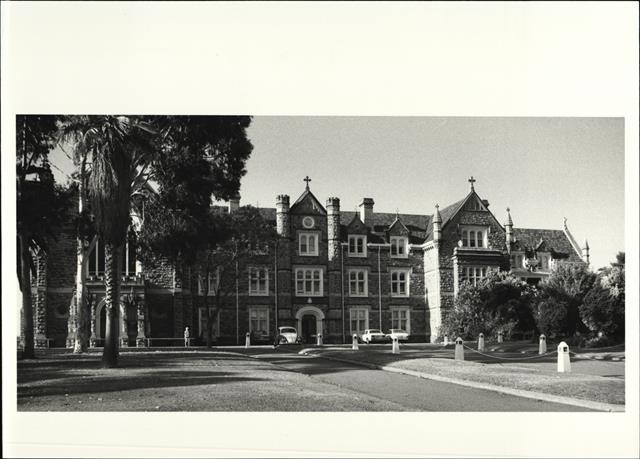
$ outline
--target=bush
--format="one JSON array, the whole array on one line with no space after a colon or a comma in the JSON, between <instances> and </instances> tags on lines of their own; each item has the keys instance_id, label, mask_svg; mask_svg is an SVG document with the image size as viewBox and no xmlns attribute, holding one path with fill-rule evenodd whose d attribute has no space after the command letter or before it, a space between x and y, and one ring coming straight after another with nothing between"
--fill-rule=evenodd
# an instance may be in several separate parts
<instances>
[{"instance_id":1,"label":"bush","mask_svg":"<svg viewBox=\"0 0 640 459\"><path fill-rule=\"evenodd\" d=\"M461 286L452 310L445 312L439 334L441 339L445 334L452 338L459 336L465 339L476 339L479 333L484 333L487 337L496 336L501 331L507 339L515 330L532 330L535 324L530 306L530 300L535 289L519 279L505 272L492 272L476 286L466 283Z\"/></svg>"},{"instance_id":2,"label":"bush","mask_svg":"<svg viewBox=\"0 0 640 459\"><path fill-rule=\"evenodd\" d=\"M464 339L475 339L481 333L490 334L496 326L496 319L494 315L484 307L480 293L480 288L466 283L461 288L455 302L453 310L445 312L439 332L440 337L447 336L452 339L454 339L459 336Z\"/></svg>"},{"instance_id":3,"label":"bush","mask_svg":"<svg viewBox=\"0 0 640 459\"><path fill-rule=\"evenodd\" d=\"M595 274L589 271L588 267L582 264L572 265L558 265L549 277L541 282L533 306L536 325L539 331L549 336L561 336L568 337L580 332L589 331L580 319L579 308L587 294L593 286L596 278Z\"/></svg>"},{"instance_id":4,"label":"bush","mask_svg":"<svg viewBox=\"0 0 640 459\"><path fill-rule=\"evenodd\" d=\"M624 339L625 306L624 301L624 295L613 296L611 289L602 288L600 285L595 285L592 289L585 297L584 302L579 309L582 320L593 334L601 333L605 336L619 342Z\"/></svg>"},{"instance_id":5,"label":"bush","mask_svg":"<svg viewBox=\"0 0 640 459\"><path fill-rule=\"evenodd\" d=\"M548 295L536 303L534 315L538 330L541 334L545 334L549 338L553 338L557 336L563 336L567 326L568 311L569 307L567 303L552 295Z\"/></svg>"}]
</instances>

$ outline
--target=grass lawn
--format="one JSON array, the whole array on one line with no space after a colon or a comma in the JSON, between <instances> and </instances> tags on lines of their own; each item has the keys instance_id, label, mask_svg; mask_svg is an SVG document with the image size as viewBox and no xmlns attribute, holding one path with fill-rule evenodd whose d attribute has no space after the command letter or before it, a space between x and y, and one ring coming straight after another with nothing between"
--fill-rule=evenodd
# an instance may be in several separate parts
<instances>
[{"instance_id":1,"label":"grass lawn","mask_svg":"<svg viewBox=\"0 0 640 459\"><path fill-rule=\"evenodd\" d=\"M625 404L624 362L585 360L572 359L572 373L557 373L557 356L553 355L532 359L532 355L518 352L484 352L495 357L488 357L477 354L465 349L465 361L457 361L453 359L453 345L446 348L439 346L409 346L402 347L400 354L392 355L388 346L360 346L360 350L354 351L338 348L319 350L314 352L350 360L394 367L446 377L562 396L613 404Z\"/></svg>"},{"instance_id":2,"label":"grass lawn","mask_svg":"<svg viewBox=\"0 0 640 459\"><path fill-rule=\"evenodd\" d=\"M119 368L103 369L100 364L100 354L96 352L83 355L75 355L68 353L40 353L37 359L18 361L17 407L19 411L404 411L402 406L323 383L301 374L282 369L269 363L231 352L209 351L127 352L120 353Z\"/></svg>"}]
</instances>

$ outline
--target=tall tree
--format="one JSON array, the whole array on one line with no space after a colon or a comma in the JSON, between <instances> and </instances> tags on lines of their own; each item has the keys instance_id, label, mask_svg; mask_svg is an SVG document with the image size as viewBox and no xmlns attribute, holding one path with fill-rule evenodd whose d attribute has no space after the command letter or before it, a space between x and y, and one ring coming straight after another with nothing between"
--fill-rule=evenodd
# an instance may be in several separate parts
<instances>
[{"instance_id":1,"label":"tall tree","mask_svg":"<svg viewBox=\"0 0 640 459\"><path fill-rule=\"evenodd\" d=\"M153 180L157 187L157 193L149 198L145 205L145 218L138 238L143 260L150 262L160 259L166 259L175 267L174 272L179 277L182 266L194 266L200 253L224 239L221 232L222 226L210 213L211 199L226 200L238 195L241 177L246 173L245 164L253 148L245 133L251 119L245 116L163 116L150 119L160 134L158 138L158 154L153 165Z\"/></svg>"},{"instance_id":2,"label":"tall tree","mask_svg":"<svg viewBox=\"0 0 640 459\"><path fill-rule=\"evenodd\" d=\"M86 269L89 255L96 242L95 226L88 205L88 181L91 163L91 130L87 128L87 118L80 116L69 116L63 122L59 134L58 141L60 145L70 144L73 149L73 162L77 169L72 177L77 185L78 203L78 215L75 221L76 233L76 272L75 291L70 309L69 328L74 341L73 348L73 353L81 353L86 352L89 343L90 325L90 312L86 286Z\"/></svg>"},{"instance_id":3,"label":"tall tree","mask_svg":"<svg viewBox=\"0 0 640 459\"><path fill-rule=\"evenodd\" d=\"M18 263L18 276L22 297L22 306L24 318L24 356L29 359L34 357L33 311L31 289L31 281L33 270L32 251L47 250L47 238L55 233L55 228L60 225L64 216L68 197L55 183L48 160L49 151L53 148L57 127L57 118L53 116L19 115L16 119L16 135L17 209Z\"/></svg>"},{"instance_id":4,"label":"tall tree","mask_svg":"<svg viewBox=\"0 0 640 459\"><path fill-rule=\"evenodd\" d=\"M212 326L224 302L234 295L238 285L240 269L245 264L247 259L263 256L268 264L271 258L269 254L273 252L277 239L277 234L272 223L263 218L259 210L251 206L244 206L229 214L214 214L211 219L209 228L204 230L202 239L203 243L196 265L202 289L198 289L203 295L202 300L207 316L205 327L205 341L208 348L212 346Z\"/></svg>"},{"instance_id":5,"label":"tall tree","mask_svg":"<svg viewBox=\"0 0 640 459\"><path fill-rule=\"evenodd\" d=\"M88 196L98 235L105 248L105 302L106 316L105 339L102 361L104 367L116 367L118 360L118 312L120 300L120 256L125 243L130 221L130 211L134 185L145 172L152 159L152 129L139 118L120 116L78 116L73 118L66 130L68 137L76 139L79 150L85 156L90 155L92 162L91 172L88 178L87 185ZM80 301L84 304L81 296L77 295Z\"/></svg>"}]
</instances>

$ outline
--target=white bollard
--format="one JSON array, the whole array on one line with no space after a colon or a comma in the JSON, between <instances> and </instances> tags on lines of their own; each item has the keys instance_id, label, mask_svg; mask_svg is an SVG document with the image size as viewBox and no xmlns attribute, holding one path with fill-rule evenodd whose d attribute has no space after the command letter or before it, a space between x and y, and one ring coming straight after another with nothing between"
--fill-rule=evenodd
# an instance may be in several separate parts
<instances>
[{"instance_id":1,"label":"white bollard","mask_svg":"<svg viewBox=\"0 0 640 459\"><path fill-rule=\"evenodd\" d=\"M484 351L484 334L482 333L479 334L478 342L478 346L477 350L480 351Z\"/></svg>"},{"instance_id":2,"label":"white bollard","mask_svg":"<svg viewBox=\"0 0 640 459\"><path fill-rule=\"evenodd\" d=\"M541 334L539 338L539 355L545 354L547 351L547 347L546 338L544 334Z\"/></svg>"},{"instance_id":3,"label":"white bollard","mask_svg":"<svg viewBox=\"0 0 640 459\"><path fill-rule=\"evenodd\" d=\"M448 341L448 337L446 334L444 337L444 346L447 346L449 344Z\"/></svg>"},{"instance_id":4,"label":"white bollard","mask_svg":"<svg viewBox=\"0 0 640 459\"><path fill-rule=\"evenodd\" d=\"M358 339L357 334L354 334L352 338L352 350L357 350L359 349L358 344Z\"/></svg>"},{"instance_id":5,"label":"white bollard","mask_svg":"<svg viewBox=\"0 0 640 459\"><path fill-rule=\"evenodd\" d=\"M557 351L558 355L557 366L557 372L564 372L568 373L571 372L570 357L569 348L567 344L563 340L558 346Z\"/></svg>"},{"instance_id":6,"label":"white bollard","mask_svg":"<svg viewBox=\"0 0 640 459\"><path fill-rule=\"evenodd\" d=\"M499 343L503 343L503 333L501 330L498 334L497 338L497 342Z\"/></svg>"},{"instance_id":7,"label":"white bollard","mask_svg":"<svg viewBox=\"0 0 640 459\"><path fill-rule=\"evenodd\" d=\"M392 354L398 354L400 353L399 348L399 343L398 338L394 336L392 339Z\"/></svg>"},{"instance_id":8,"label":"white bollard","mask_svg":"<svg viewBox=\"0 0 640 459\"><path fill-rule=\"evenodd\" d=\"M317 344L318 346L322 346L323 344L323 339L322 334L318 333L317 336Z\"/></svg>"},{"instance_id":9,"label":"white bollard","mask_svg":"<svg viewBox=\"0 0 640 459\"><path fill-rule=\"evenodd\" d=\"M455 360L464 360L464 356L463 341L460 337L458 337L455 342L455 349L454 354Z\"/></svg>"},{"instance_id":10,"label":"white bollard","mask_svg":"<svg viewBox=\"0 0 640 459\"><path fill-rule=\"evenodd\" d=\"M245 344L245 348L249 348L250 346L250 333L246 333Z\"/></svg>"}]
</instances>

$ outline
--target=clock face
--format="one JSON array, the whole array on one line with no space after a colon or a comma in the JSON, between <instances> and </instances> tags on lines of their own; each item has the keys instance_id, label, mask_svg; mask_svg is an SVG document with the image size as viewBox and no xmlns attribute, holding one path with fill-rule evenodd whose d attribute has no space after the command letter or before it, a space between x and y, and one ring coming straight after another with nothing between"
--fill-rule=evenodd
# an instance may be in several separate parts
<instances>
[{"instance_id":1,"label":"clock face","mask_svg":"<svg viewBox=\"0 0 640 459\"><path fill-rule=\"evenodd\" d=\"M313 218L309 216L307 216L303 218L302 222L304 227L307 228L313 228L315 224L315 222Z\"/></svg>"}]
</instances>

